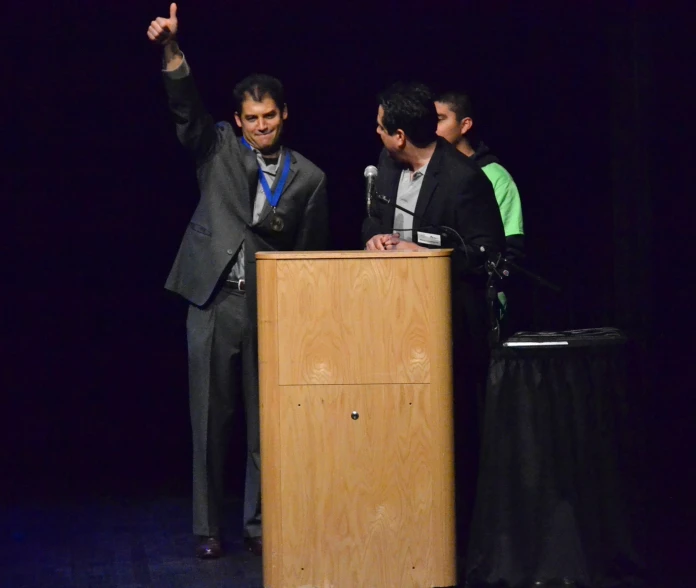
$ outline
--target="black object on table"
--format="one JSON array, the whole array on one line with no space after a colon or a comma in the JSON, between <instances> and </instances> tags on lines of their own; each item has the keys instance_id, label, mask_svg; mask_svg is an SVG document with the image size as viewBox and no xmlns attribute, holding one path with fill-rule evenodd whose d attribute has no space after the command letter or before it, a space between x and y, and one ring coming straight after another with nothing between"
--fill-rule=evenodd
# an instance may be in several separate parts
<instances>
[{"instance_id":1,"label":"black object on table","mask_svg":"<svg viewBox=\"0 0 696 588\"><path fill-rule=\"evenodd\" d=\"M601 588L643 587L643 566L635 550L631 527L630 473L635 454L635 432L628 408L625 337L617 329L590 329L569 332L515 334L492 353L486 394L478 486L469 543L466 578L468 587L489 586L512 588L532 586L571 586Z\"/></svg>"}]
</instances>

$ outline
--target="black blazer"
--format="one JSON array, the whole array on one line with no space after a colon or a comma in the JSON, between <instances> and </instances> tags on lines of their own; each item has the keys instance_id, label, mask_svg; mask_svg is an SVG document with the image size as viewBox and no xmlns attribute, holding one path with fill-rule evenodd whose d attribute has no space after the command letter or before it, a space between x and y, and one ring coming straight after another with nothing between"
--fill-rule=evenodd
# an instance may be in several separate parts
<instances>
[{"instance_id":1,"label":"black blazer","mask_svg":"<svg viewBox=\"0 0 696 588\"><path fill-rule=\"evenodd\" d=\"M438 139L435 151L428 165L414 213L413 228L442 225L455 229L465 241L465 245L449 244L454 250L452 257L452 322L455 351L483 358L488 324L485 296L486 273L481 269L485 259L478 248L483 245L490 253L502 252L505 246L504 228L492 184L478 166L442 139ZM395 204L402 167L383 150L380 154L376 190ZM372 216L364 220L362 235L364 244L375 234L390 234L394 226L395 208L377 200Z\"/></svg>"},{"instance_id":2,"label":"black blazer","mask_svg":"<svg viewBox=\"0 0 696 588\"><path fill-rule=\"evenodd\" d=\"M213 297L217 287L226 277L243 241L245 245L245 275L248 299L255 309L256 287L255 253L261 251L304 250L319 250L327 248L329 236L325 173L297 152L290 151L291 163L287 181L275 211L285 222L281 232L271 230L272 209L266 201L258 223L252 224L253 202L257 189L258 167L255 154L243 145L228 122L216 123L204 108L191 75L174 80L165 74L164 79L170 108L175 118L178 138L194 157L200 193L200 199L182 240L178 254L164 286L198 306L205 306Z\"/></svg>"},{"instance_id":3,"label":"black blazer","mask_svg":"<svg viewBox=\"0 0 696 588\"><path fill-rule=\"evenodd\" d=\"M492 253L503 251L505 244L504 230L499 209L491 183L478 166L445 141L439 138L435 150L428 165L414 213L413 229L430 226L446 226L455 229L465 241L465 246L453 243L453 277L474 273L480 268L484 259L479 249L482 245ZM379 193L387 197L392 203L396 202L399 181L403 167L389 157L384 149L380 155L376 188ZM394 227L395 208L380 201L373 204L373 215L364 221L362 235L364 244L376 234L390 234Z\"/></svg>"}]
</instances>

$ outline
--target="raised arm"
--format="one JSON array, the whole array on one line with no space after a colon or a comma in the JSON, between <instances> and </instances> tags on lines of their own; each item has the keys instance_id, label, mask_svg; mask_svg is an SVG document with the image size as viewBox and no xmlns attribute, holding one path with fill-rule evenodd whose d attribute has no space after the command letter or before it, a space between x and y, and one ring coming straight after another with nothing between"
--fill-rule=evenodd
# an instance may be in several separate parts
<instances>
[{"instance_id":1,"label":"raised arm","mask_svg":"<svg viewBox=\"0 0 696 588\"><path fill-rule=\"evenodd\" d=\"M159 17L150 23L147 34L150 41L163 47L164 78L169 104L177 126L177 134L180 141L193 154L197 161L202 161L213 151L217 140L217 132L214 120L206 110L196 88L187 63L178 45L178 20L176 3L171 3L169 18Z\"/></svg>"}]
</instances>

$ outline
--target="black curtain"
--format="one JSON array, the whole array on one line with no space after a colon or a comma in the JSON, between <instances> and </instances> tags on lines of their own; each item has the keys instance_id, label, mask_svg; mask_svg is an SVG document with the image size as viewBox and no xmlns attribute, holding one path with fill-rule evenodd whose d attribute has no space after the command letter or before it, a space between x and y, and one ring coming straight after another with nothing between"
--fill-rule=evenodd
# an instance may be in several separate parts
<instances>
[{"instance_id":1,"label":"black curtain","mask_svg":"<svg viewBox=\"0 0 696 588\"><path fill-rule=\"evenodd\" d=\"M552 329L613 325L630 330L641 354L628 371L645 370L640 397L647 419L655 474L650 495L673 514L670 534L686 539L681 517L691 502L685 484L657 487L687 465L691 401L682 356L689 347L690 279L691 159L686 141L692 50L686 12L628 2L619 6L507 7L457 2L429 7L385 0L368 6L327 4L321 8L268 2L261 17L257 5L216 2L180 4L181 42L209 108L218 119L231 119L230 91L235 80L252 71L268 71L284 80L289 101L288 143L327 171L334 249L362 247L358 237L363 208L363 169L377 160L375 93L396 79L420 79L439 89L453 87L471 92L481 134L516 180L522 196L529 247L528 268L563 286L563 295L529 286L524 303L531 327ZM190 460L184 329L185 304L163 292L162 285L197 197L193 166L177 143L159 79L160 57L144 36L150 19L166 12L169 3L124 1L108 7L84 1L46 7L17 2L9 10L2 40L4 60L2 189L6 208L3 280L5 302L3 391L6 404L2 465L13 481L2 490L17 497L50 489L109 491L118 486L186 491ZM675 539L676 548L655 547L670 562L688 541Z\"/></svg>"}]
</instances>

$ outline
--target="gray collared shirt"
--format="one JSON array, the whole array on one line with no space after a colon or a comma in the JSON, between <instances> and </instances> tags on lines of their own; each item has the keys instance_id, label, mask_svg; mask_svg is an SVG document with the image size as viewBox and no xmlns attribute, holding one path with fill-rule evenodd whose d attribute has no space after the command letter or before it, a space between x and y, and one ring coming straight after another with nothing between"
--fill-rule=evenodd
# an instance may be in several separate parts
<instances>
[{"instance_id":1,"label":"gray collared shirt","mask_svg":"<svg viewBox=\"0 0 696 588\"><path fill-rule=\"evenodd\" d=\"M286 150L282 149L277 161L274 163L267 164L261 154L257 149L253 149L256 156L259 167L264 173L268 186L273 190L278 171L285 158L289 156ZM252 217L252 225L258 223L266 201L266 196L261 182L259 179L257 186ZM228 279L235 280L244 279L245 245L243 241L234 264L229 274Z\"/></svg>"},{"instance_id":2,"label":"gray collared shirt","mask_svg":"<svg viewBox=\"0 0 696 588\"><path fill-rule=\"evenodd\" d=\"M413 172L407 169L402 171L398 187L396 204L414 213L416 205L428 164ZM393 231L400 234L400 238L405 241L413 241L412 233L413 215L397 209L395 212Z\"/></svg>"}]
</instances>

